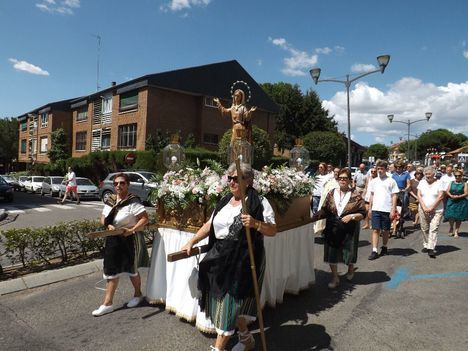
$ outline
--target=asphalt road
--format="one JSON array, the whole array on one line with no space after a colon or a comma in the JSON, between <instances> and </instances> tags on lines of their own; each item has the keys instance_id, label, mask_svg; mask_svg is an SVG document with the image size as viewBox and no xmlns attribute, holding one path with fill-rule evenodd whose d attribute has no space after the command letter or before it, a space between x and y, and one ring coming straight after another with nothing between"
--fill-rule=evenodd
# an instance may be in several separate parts
<instances>
[{"instance_id":1,"label":"asphalt road","mask_svg":"<svg viewBox=\"0 0 468 351\"><path fill-rule=\"evenodd\" d=\"M370 250L369 231L362 231L357 273L352 283L343 281L338 289L331 291L326 287L330 278L327 265L322 262L323 257L321 240L317 238L315 248L316 284L298 296L287 295L282 305L264 310L268 349L276 351L329 350L465 350L468 343L468 307L466 295L468 288L468 226L464 223L462 238L456 239L446 236L448 224L442 224L437 259L432 259L420 252L421 242L419 230L409 234L406 239L392 239L389 246L389 255L373 261L366 260ZM125 278L116 293L115 304L122 308L112 313L95 319L90 312L101 303L103 292L95 289L95 285L102 277L97 273L42 287L0 297L0 350L11 350L208 350L214 338L196 331L193 325L182 321L159 307L146 305L129 310L123 306L131 296L131 286ZM257 343L261 340L256 332ZM343 274L345 268L339 267Z\"/></svg>"}]
</instances>

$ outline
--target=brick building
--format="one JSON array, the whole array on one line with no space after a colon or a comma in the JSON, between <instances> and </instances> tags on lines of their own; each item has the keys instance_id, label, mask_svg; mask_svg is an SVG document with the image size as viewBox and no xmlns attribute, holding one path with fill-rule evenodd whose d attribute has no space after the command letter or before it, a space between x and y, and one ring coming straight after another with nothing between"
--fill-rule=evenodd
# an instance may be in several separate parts
<instances>
[{"instance_id":1,"label":"brick building","mask_svg":"<svg viewBox=\"0 0 468 351\"><path fill-rule=\"evenodd\" d=\"M231 128L230 118L222 118L213 101L213 97L219 97L225 107L231 104L231 83L238 81L244 81L250 86L252 99L247 105L258 106L254 115L253 123L273 136L275 127L275 115L279 108L236 60L224 62L148 75L120 84L113 83L110 87L87 96L64 101L62 126L67 130L70 142L71 157L78 157L97 150L144 150L147 138L158 131L180 132L183 139L192 133L197 144L207 148L215 149L225 131ZM30 154L37 155L36 162L48 162L47 156L43 152L21 153L22 140L31 138L30 129L23 130L24 124L29 127L35 118L41 118L41 112L48 106L53 111L53 103L19 117L20 129L20 162L31 162ZM31 129L36 139L48 135L50 144L50 133L59 126L55 124L46 129Z\"/></svg>"}]
</instances>

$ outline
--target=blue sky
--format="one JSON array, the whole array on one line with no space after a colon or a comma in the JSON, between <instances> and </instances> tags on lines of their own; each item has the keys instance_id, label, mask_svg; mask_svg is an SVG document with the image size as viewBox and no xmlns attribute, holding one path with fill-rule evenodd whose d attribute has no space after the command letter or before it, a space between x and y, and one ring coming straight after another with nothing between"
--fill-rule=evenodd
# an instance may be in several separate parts
<instances>
[{"instance_id":1,"label":"blue sky","mask_svg":"<svg viewBox=\"0 0 468 351\"><path fill-rule=\"evenodd\" d=\"M299 0L285 3L281 1L167 0L0 0L0 116L17 116L49 102L88 94L96 90L96 34L101 35L100 86L105 89L113 81L120 83L146 74L228 60L235 59L259 82L287 82L300 85L302 90L314 89L323 101L323 106L334 115L342 131L346 130L346 98L343 85L331 83L313 84L307 70L315 66L322 69L322 78L343 78L348 73L355 74L376 65L376 55L391 54L391 61L384 75L377 73L361 79L351 89L351 123L353 139L364 145L380 142L398 141L400 136L406 136L406 126L398 123L389 124L386 114L394 114L396 119L414 120L424 118L424 112L431 111L433 116L430 122L415 123L410 134L418 134L428 129L444 128L468 133L468 1L458 0L437 1L433 0L391 1L380 3L374 1L332 0L323 1Z\"/></svg>"}]
</instances>

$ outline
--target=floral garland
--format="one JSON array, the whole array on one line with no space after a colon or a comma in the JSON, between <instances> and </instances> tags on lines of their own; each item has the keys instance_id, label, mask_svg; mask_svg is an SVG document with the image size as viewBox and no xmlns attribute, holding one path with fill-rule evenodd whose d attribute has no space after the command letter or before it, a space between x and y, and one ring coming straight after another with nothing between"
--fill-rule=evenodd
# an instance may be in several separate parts
<instances>
[{"instance_id":1,"label":"floral garland","mask_svg":"<svg viewBox=\"0 0 468 351\"><path fill-rule=\"evenodd\" d=\"M229 188L226 173L221 173L220 168L215 170L207 167L203 169L186 168L178 171L169 171L157 180L158 186L154 189L150 195L150 200L158 200L167 209L174 209L178 208L185 209L194 203L206 205L208 209L214 208L217 202L221 197L229 192ZM260 171L255 171L253 186L261 195L266 197L276 203L280 211L286 209L293 198L299 197L310 196L314 183L313 179L303 173L291 168L285 167L274 169L270 167L265 167Z\"/></svg>"}]
</instances>

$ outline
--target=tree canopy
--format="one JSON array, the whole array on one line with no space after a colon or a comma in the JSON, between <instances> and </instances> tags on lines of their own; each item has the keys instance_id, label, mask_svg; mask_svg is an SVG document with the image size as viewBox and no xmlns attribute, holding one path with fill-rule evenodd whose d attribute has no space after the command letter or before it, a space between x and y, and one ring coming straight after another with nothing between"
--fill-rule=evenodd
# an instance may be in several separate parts
<instances>
[{"instance_id":1,"label":"tree canopy","mask_svg":"<svg viewBox=\"0 0 468 351\"><path fill-rule=\"evenodd\" d=\"M383 144L377 143L378 144L373 144L368 147L364 154L365 157L369 157L371 156L375 157L376 161L378 159L387 160L389 156L389 151L387 147Z\"/></svg>"},{"instance_id":2,"label":"tree canopy","mask_svg":"<svg viewBox=\"0 0 468 351\"><path fill-rule=\"evenodd\" d=\"M51 133L51 146L47 154L49 158L52 163L61 160L65 160L69 158L68 148L67 141L67 134L63 128L58 128Z\"/></svg>"},{"instance_id":3,"label":"tree canopy","mask_svg":"<svg viewBox=\"0 0 468 351\"><path fill-rule=\"evenodd\" d=\"M330 131L313 131L304 136L303 140L305 148L307 148L310 154L311 162L318 161L322 161L338 165L342 159L346 158L346 145L342 136L336 132Z\"/></svg>"},{"instance_id":4,"label":"tree canopy","mask_svg":"<svg viewBox=\"0 0 468 351\"><path fill-rule=\"evenodd\" d=\"M289 148L293 147L295 138L304 136L311 131L337 131L336 123L333 118L328 116L328 112L322 108L320 99L314 91L307 91L305 95L301 91L298 85L292 85L288 83L280 82L278 83L265 83L261 85L262 87L269 96L280 108L276 121L276 142L280 149Z\"/></svg>"},{"instance_id":5,"label":"tree canopy","mask_svg":"<svg viewBox=\"0 0 468 351\"><path fill-rule=\"evenodd\" d=\"M12 161L18 157L18 120L15 118L0 118L0 163L3 163L5 171L9 173Z\"/></svg>"}]
</instances>

